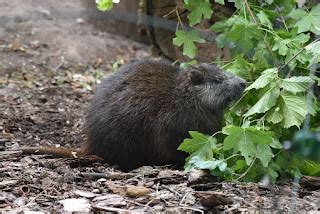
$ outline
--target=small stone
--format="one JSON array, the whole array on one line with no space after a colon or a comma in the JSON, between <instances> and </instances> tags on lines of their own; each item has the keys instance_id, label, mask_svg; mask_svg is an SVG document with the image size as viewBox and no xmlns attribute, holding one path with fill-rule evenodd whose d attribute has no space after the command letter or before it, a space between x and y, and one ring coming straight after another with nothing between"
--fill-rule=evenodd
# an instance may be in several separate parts
<instances>
[{"instance_id":1,"label":"small stone","mask_svg":"<svg viewBox=\"0 0 320 214\"><path fill-rule=\"evenodd\" d=\"M36 40L34 41L32 41L29 43L32 48L39 48L41 44L40 45L40 41Z\"/></svg>"},{"instance_id":2,"label":"small stone","mask_svg":"<svg viewBox=\"0 0 320 214\"><path fill-rule=\"evenodd\" d=\"M77 18L76 22L79 24L83 24L84 22L85 21L81 18Z\"/></svg>"},{"instance_id":3,"label":"small stone","mask_svg":"<svg viewBox=\"0 0 320 214\"><path fill-rule=\"evenodd\" d=\"M101 192L100 191L99 189L98 189L93 189L92 192L96 194Z\"/></svg>"},{"instance_id":4,"label":"small stone","mask_svg":"<svg viewBox=\"0 0 320 214\"><path fill-rule=\"evenodd\" d=\"M59 203L63 205L63 207L64 211L69 212L88 212L91 210L91 206L88 199L84 198L69 198L71 199L60 200Z\"/></svg>"},{"instance_id":5,"label":"small stone","mask_svg":"<svg viewBox=\"0 0 320 214\"><path fill-rule=\"evenodd\" d=\"M45 9L41 9L39 12L42 14L44 14L42 15L46 18L50 18L51 14L51 12L50 11Z\"/></svg>"}]
</instances>

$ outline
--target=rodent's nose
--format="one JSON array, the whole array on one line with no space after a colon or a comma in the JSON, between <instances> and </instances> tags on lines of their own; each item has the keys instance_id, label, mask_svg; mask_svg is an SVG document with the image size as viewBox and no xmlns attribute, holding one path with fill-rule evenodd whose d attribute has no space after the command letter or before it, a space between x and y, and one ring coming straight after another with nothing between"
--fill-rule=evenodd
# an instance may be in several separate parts
<instances>
[{"instance_id":1,"label":"rodent's nose","mask_svg":"<svg viewBox=\"0 0 320 214\"><path fill-rule=\"evenodd\" d=\"M246 83L248 82L244 81L246 80L240 79L240 86L244 88L246 87Z\"/></svg>"}]
</instances>

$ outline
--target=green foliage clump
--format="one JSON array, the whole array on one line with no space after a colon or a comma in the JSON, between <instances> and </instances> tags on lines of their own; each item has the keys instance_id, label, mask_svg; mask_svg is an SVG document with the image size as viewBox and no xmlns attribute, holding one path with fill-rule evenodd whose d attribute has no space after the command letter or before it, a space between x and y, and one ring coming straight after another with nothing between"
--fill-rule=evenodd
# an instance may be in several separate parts
<instances>
[{"instance_id":1,"label":"green foliage clump","mask_svg":"<svg viewBox=\"0 0 320 214\"><path fill-rule=\"evenodd\" d=\"M106 11L111 9L113 8L113 4L115 3L119 3L121 1L119 0L96 0L97 8L102 11Z\"/></svg>"},{"instance_id":2,"label":"green foliage clump","mask_svg":"<svg viewBox=\"0 0 320 214\"><path fill-rule=\"evenodd\" d=\"M310 7L297 8L295 1L273 0L260 1L252 0L233 0L237 9L233 16L222 21L216 23L209 29L220 34L216 39L216 43L219 48L228 48L231 53L230 60L224 62L217 60L218 64L225 70L245 79L249 84L240 100L226 114L226 125L222 131L222 139L217 140L214 136L207 136L193 131L189 133L191 138L185 140L178 149L190 154L185 167L187 171L192 168L207 169L213 174L223 179L234 179L242 181L257 181L266 175L274 182L282 173L293 174L297 168L302 174L320 175L318 162L309 160L301 161L284 150L280 142L292 139L294 135L301 127L307 115L312 116L308 126L312 130L319 130L320 122L320 113L319 102L309 88L315 83L319 84L319 79L309 72L311 65L320 62L320 41L314 39L320 32L320 4ZM204 19L210 18L212 14L211 5L208 0L185 0L185 6L190 12L188 17L190 26L200 23ZM203 41L195 28L192 33L181 30L177 30L174 44L179 46L183 45L183 54L191 58L193 64L196 53L195 42ZM215 2L223 4L224 0Z\"/></svg>"}]
</instances>

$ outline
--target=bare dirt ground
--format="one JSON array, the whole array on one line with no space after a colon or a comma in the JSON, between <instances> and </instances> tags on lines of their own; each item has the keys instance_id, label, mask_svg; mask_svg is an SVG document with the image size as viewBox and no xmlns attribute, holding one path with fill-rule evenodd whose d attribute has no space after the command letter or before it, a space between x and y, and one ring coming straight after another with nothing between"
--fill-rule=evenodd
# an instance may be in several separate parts
<instances>
[{"instance_id":1,"label":"bare dirt ground","mask_svg":"<svg viewBox=\"0 0 320 214\"><path fill-rule=\"evenodd\" d=\"M208 176L199 176L202 172L196 171L190 174L164 167L144 167L129 173L123 173L112 167L98 163L85 167L73 159L59 158L42 155L23 155L19 152L7 151L11 149L26 146L62 145L78 148L83 141L82 128L86 107L91 94L102 75L109 75L114 67L122 61L126 63L134 59L139 59L150 56L148 47L119 36L98 31L85 21L86 10L83 8L80 0L56 1L52 0L14 0L8 1L0 0L0 171L0 212L22 212L27 213L31 211L56 212L66 211L161 212L165 211L169 213L210 211L215 212L241 212L266 211L295 212L320 211L320 191L310 191L297 187L295 193L290 182L284 182L276 186L262 186L258 184L250 184L219 182Z\"/></svg>"}]
</instances>

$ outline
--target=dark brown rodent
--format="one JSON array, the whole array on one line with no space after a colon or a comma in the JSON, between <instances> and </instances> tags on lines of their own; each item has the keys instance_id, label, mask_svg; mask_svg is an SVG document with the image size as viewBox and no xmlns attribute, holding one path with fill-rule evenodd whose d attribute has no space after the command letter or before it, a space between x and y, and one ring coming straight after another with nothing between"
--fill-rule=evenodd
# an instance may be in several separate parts
<instances>
[{"instance_id":1,"label":"dark brown rodent","mask_svg":"<svg viewBox=\"0 0 320 214\"><path fill-rule=\"evenodd\" d=\"M92 99L86 119L85 129L87 137L87 142L83 150L86 155L97 155L103 158L107 163L118 166L124 170L130 170L143 165L183 164L186 154L176 150L180 143L189 136L187 131L194 130L210 135L220 130L223 117L223 109L231 102L239 98L245 87L245 82L241 79L220 70L215 65L202 64L185 69L181 69L165 62L161 62L149 60L145 60L132 63L123 67L115 74L107 78L103 79Z\"/></svg>"}]
</instances>

